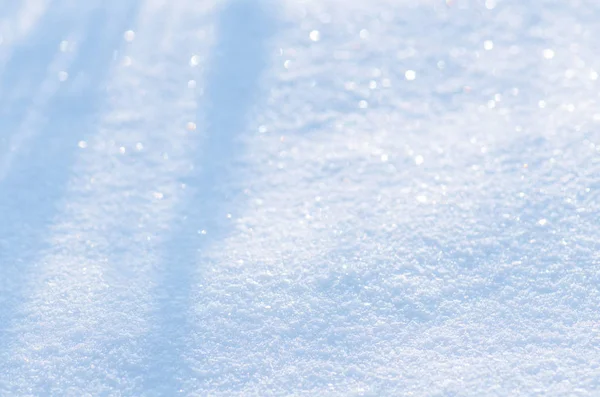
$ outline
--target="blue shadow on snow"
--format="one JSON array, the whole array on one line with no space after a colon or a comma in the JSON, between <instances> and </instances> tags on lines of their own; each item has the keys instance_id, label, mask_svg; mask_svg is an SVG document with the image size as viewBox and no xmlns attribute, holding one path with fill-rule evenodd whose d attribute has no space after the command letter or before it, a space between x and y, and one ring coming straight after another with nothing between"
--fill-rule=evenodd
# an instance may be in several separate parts
<instances>
[{"instance_id":1,"label":"blue shadow on snow","mask_svg":"<svg viewBox=\"0 0 600 397\"><path fill-rule=\"evenodd\" d=\"M260 87L261 76L267 65L269 54L267 43L276 28L271 9L267 10L262 2L232 1L227 3L220 12L217 28L217 42L208 64L205 92L205 108L201 110L206 130L193 165L193 171L186 177L187 193L181 215L182 220L173 225L173 229L164 247L163 269L155 293L157 308L155 329L146 342L149 354L147 383L145 389L156 391L157 395L171 395L185 390L184 382L198 377L185 362L182 355L187 346L186 340L193 331L193 325L188 321L196 285L204 266L200 261L203 251L214 247L228 234L226 202L237 194L228 187L233 179L230 170L243 149L239 137L245 130L246 121ZM207 230L207 235L200 234L200 230Z\"/></svg>"},{"instance_id":2,"label":"blue shadow on snow","mask_svg":"<svg viewBox=\"0 0 600 397\"><path fill-rule=\"evenodd\" d=\"M68 182L73 173L79 142L94 134L103 100L105 83L111 67L113 51L119 47L123 31L127 29L132 16L136 13L139 1L125 6L119 6L117 13L105 8L94 9L88 17L82 42L78 43L79 50L68 70L70 78L60 86L45 105L40 105L37 116L39 121L24 129L20 128L35 102L33 97L48 75L46 68L57 52L59 43L73 28L80 15L62 15L51 10L40 21L28 42L16 48L0 79L5 92L25 90L21 83L29 78L36 82L17 96L23 99L22 103L12 105L14 111L7 114L0 113L0 136L7 138L0 146L0 165L10 153L9 139L21 133L33 133L16 148L4 178L0 179L0 363L12 361L1 359L18 339L17 322L26 313L21 313L22 303L33 293L27 283L36 265L52 247L48 239L59 212L59 205L64 201ZM79 77L88 83L74 90L71 83ZM34 60L36 64L45 65L41 69L31 64ZM6 98L0 98L1 104Z\"/></svg>"}]
</instances>

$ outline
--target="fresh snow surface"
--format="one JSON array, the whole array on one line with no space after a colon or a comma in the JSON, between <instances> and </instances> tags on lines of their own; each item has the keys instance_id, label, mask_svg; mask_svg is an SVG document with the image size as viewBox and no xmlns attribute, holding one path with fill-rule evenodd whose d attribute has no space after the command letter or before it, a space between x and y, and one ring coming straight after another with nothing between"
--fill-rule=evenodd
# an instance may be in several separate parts
<instances>
[{"instance_id":1,"label":"fresh snow surface","mask_svg":"<svg viewBox=\"0 0 600 397\"><path fill-rule=\"evenodd\" d=\"M600 23L600 3L596 0L230 0L0 0L0 395L5 396L595 396L600 395Z\"/></svg>"}]
</instances>

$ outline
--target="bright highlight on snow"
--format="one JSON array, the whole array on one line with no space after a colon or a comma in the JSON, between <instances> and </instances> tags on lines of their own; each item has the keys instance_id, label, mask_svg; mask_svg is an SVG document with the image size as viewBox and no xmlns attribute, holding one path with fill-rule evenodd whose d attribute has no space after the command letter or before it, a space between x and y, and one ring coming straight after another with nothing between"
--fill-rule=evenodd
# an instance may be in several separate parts
<instances>
[{"instance_id":1,"label":"bright highlight on snow","mask_svg":"<svg viewBox=\"0 0 600 397\"><path fill-rule=\"evenodd\" d=\"M544 58L549 59L550 59L554 58L555 54L555 51L552 49L545 49L544 48L543 53Z\"/></svg>"},{"instance_id":2,"label":"bright highlight on snow","mask_svg":"<svg viewBox=\"0 0 600 397\"><path fill-rule=\"evenodd\" d=\"M131 30L129 30L124 33L124 38L127 42L131 42L134 40L135 36L135 32Z\"/></svg>"}]
</instances>

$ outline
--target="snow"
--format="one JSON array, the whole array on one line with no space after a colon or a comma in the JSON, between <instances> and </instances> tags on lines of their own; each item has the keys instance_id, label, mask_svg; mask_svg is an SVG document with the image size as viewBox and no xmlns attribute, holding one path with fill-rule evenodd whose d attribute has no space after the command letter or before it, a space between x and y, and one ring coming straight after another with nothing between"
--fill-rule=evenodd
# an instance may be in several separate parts
<instances>
[{"instance_id":1,"label":"snow","mask_svg":"<svg viewBox=\"0 0 600 397\"><path fill-rule=\"evenodd\" d=\"M430 396L597 395L600 334L598 194L600 165L598 92L600 5L593 1L434 0L174 1L155 0L115 1L22 0L2 7L0 18L0 395L112 396L205 395L425 395Z\"/></svg>"}]
</instances>

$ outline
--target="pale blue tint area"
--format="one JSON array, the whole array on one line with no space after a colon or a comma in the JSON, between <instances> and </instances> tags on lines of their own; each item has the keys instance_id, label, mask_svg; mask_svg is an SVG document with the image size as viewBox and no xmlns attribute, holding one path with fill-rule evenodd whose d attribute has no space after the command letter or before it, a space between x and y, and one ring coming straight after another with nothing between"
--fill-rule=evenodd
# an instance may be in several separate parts
<instances>
[{"instance_id":1,"label":"pale blue tint area","mask_svg":"<svg viewBox=\"0 0 600 397\"><path fill-rule=\"evenodd\" d=\"M598 395L600 323L598 197L600 162L598 83L600 68L600 5L593 1L430 0L136 1L0 0L0 395L71 396L252 396L256 395L413 396Z\"/></svg>"}]
</instances>

